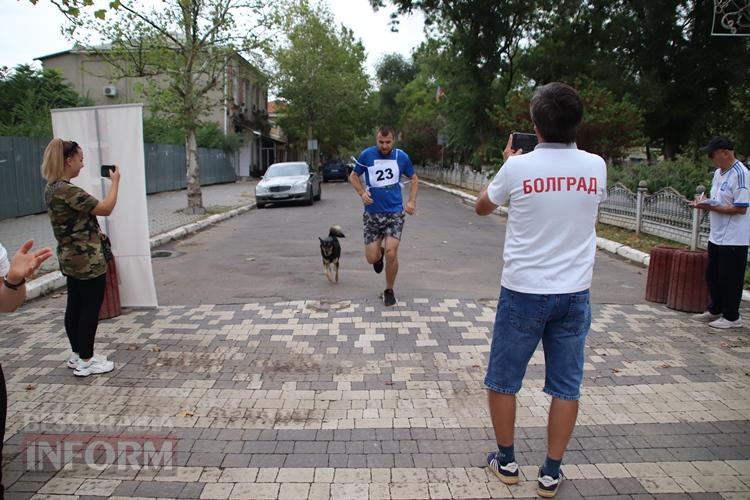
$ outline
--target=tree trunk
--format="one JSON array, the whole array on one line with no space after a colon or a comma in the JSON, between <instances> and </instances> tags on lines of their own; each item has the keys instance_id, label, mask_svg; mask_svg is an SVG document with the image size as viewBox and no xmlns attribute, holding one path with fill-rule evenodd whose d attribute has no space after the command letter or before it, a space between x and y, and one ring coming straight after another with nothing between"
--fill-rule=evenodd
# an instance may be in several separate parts
<instances>
[{"instance_id":1,"label":"tree trunk","mask_svg":"<svg viewBox=\"0 0 750 500\"><path fill-rule=\"evenodd\" d=\"M310 165L313 171L318 171L318 150L308 150L309 156ZM308 145L313 138L314 140L313 133L313 129L311 124L308 124L307 136L308 140Z\"/></svg>"},{"instance_id":2,"label":"tree trunk","mask_svg":"<svg viewBox=\"0 0 750 500\"><path fill-rule=\"evenodd\" d=\"M205 210L202 203L202 194L200 184L200 179L198 157L196 134L194 127L188 127L186 137L186 155L187 173L186 177L188 206L185 213L194 214L204 214Z\"/></svg>"},{"instance_id":3,"label":"tree trunk","mask_svg":"<svg viewBox=\"0 0 750 500\"><path fill-rule=\"evenodd\" d=\"M676 157L677 153L677 149L676 142L670 138L664 137L663 153L666 160L672 160Z\"/></svg>"}]
</instances>

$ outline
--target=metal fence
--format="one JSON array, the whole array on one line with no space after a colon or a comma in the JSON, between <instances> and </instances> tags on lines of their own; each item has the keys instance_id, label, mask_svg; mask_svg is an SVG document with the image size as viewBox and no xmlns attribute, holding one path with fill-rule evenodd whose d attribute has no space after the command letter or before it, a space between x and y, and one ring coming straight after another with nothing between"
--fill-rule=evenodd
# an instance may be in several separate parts
<instances>
[{"instance_id":1,"label":"metal fence","mask_svg":"<svg viewBox=\"0 0 750 500\"><path fill-rule=\"evenodd\" d=\"M479 191L488 181L489 172L485 171L476 171L468 166L455 166L452 168L443 168L439 166L416 166L415 170L418 176L476 191Z\"/></svg>"},{"instance_id":2,"label":"metal fence","mask_svg":"<svg viewBox=\"0 0 750 500\"><path fill-rule=\"evenodd\" d=\"M706 248L709 230L708 212L692 209L689 205L689 200L670 186L650 195L645 187L640 187L636 193L619 183L608 188L608 199L600 205L599 214L600 222L660 237L689 245L692 248ZM475 171L469 167L442 168L438 166L419 166L415 168L418 176L476 191L489 182L489 171L485 170L480 172Z\"/></svg>"},{"instance_id":3,"label":"metal fence","mask_svg":"<svg viewBox=\"0 0 750 500\"><path fill-rule=\"evenodd\" d=\"M41 175L40 167L44 149L49 141L39 139L12 137L0 137L0 219L26 215L45 211L43 196L43 190L45 182Z\"/></svg>"},{"instance_id":4,"label":"metal fence","mask_svg":"<svg viewBox=\"0 0 750 500\"><path fill-rule=\"evenodd\" d=\"M0 137L0 219L12 218L46 211L42 195L45 183L40 170L43 152L50 140L24 137ZM180 145L162 145L144 144L146 183L147 194L181 189L186 188L185 147ZM198 148L201 184L206 185L236 181L234 154L220 149Z\"/></svg>"},{"instance_id":5,"label":"metal fence","mask_svg":"<svg viewBox=\"0 0 750 500\"><path fill-rule=\"evenodd\" d=\"M186 187L186 158L185 147L181 145L164 145L144 144L147 194L182 189ZM206 185L230 182L234 182L236 179L233 154L221 149L198 148L201 185Z\"/></svg>"},{"instance_id":6,"label":"metal fence","mask_svg":"<svg viewBox=\"0 0 750 500\"><path fill-rule=\"evenodd\" d=\"M645 187L639 187L636 194L619 183L608 188L608 199L599 206L599 222L617 226L679 242L687 244L693 249L706 247L709 233L709 221L708 212L694 209L689 206L690 200L669 186L650 195Z\"/></svg>"}]
</instances>

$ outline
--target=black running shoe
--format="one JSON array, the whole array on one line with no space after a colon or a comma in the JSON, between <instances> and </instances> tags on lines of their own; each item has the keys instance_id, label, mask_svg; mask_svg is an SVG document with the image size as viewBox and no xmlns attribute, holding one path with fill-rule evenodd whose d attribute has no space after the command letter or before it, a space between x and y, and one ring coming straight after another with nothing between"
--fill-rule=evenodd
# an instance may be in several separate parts
<instances>
[{"instance_id":1,"label":"black running shoe","mask_svg":"<svg viewBox=\"0 0 750 500\"><path fill-rule=\"evenodd\" d=\"M564 478L562 471L560 471L559 476L556 478L544 474L542 468L540 468L538 477L537 492L540 497L547 498L553 498L556 494Z\"/></svg>"},{"instance_id":2,"label":"black running shoe","mask_svg":"<svg viewBox=\"0 0 750 500\"><path fill-rule=\"evenodd\" d=\"M394 293L392 289L386 289L383 293L383 299L384 305L388 307L396 305L397 302Z\"/></svg>"},{"instance_id":3,"label":"black running shoe","mask_svg":"<svg viewBox=\"0 0 750 500\"><path fill-rule=\"evenodd\" d=\"M374 271L379 274L383 271L384 266L384 262L383 258L384 254L384 249L381 247L380 249L381 255L380 259L376 262L373 265Z\"/></svg>"}]
</instances>

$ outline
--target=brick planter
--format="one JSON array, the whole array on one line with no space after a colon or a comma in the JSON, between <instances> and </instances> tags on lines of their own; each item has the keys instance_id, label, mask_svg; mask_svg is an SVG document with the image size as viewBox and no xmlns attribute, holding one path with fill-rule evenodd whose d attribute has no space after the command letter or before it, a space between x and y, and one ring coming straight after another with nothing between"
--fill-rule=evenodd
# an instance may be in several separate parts
<instances>
[{"instance_id":1,"label":"brick planter","mask_svg":"<svg viewBox=\"0 0 750 500\"><path fill-rule=\"evenodd\" d=\"M670 278L674 254L682 248L663 245L658 245L651 250L647 278L645 300L658 303L666 303L667 301L670 284Z\"/></svg>"},{"instance_id":2,"label":"brick planter","mask_svg":"<svg viewBox=\"0 0 750 500\"><path fill-rule=\"evenodd\" d=\"M705 279L705 275L708 259L708 253L703 251L677 250L673 255L667 303L667 307L681 311L698 313L705 310L709 301L709 294Z\"/></svg>"}]
</instances>

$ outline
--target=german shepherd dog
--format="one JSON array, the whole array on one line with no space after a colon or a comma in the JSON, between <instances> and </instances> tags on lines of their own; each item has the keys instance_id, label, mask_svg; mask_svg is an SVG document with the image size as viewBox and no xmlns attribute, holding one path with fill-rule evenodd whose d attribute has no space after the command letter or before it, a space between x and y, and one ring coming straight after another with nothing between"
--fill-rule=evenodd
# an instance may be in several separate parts
<instances>
[{"instance_id":1,"label":"german shepherd dog","mask_svg":"<svg viewBox=\"0 0 750 500\"><path fill-rule=\"evenodd\" d=\"M320 243L320 247L323 263L324 272L327 278L331 283L339 281L339 261L341 254L341 248L337 238L344 238L345 236L339 226L331 226L328 237L324 238L319 237Z\"/></svg>"}]
</instances>

